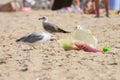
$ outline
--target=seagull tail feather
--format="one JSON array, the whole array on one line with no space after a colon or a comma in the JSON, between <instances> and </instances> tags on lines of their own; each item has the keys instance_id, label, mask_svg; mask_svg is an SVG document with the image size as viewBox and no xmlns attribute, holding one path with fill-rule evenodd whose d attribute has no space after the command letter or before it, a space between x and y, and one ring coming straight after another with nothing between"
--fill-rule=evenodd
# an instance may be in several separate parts
<instances>
[{"instance_id":1,"label":"seagull tail feather","mask_svg":"<svg viewBox=\"0 0 120 80\"><path fill-rule=\"evenodd\" d=\"M59 32L67 33L71 33L72 32L66 31L64 30L59 28Z\"/></svg>"},{"instance_id":2,"label":"seagull tail feather","mask_svg":"<svg viewBox=\"0 0 120 80\"><path fill-rule=\"evenodd\" d=\"M16 42L24 41L26 37L22 37L22 38L16 40Z\"/></svg>"}]
</instances>

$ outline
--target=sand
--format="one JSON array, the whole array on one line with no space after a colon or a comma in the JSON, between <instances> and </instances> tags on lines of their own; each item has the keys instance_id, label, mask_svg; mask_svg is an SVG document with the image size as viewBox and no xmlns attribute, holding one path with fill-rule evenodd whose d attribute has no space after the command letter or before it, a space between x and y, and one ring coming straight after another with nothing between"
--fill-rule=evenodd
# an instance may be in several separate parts
<instances>
[{"instance_id":1,"label":"sand","mask_svg":"<svg viewBox=\"0 0 120 80\"><path fill-rule=\"evenodd\" d=\"M99 18L94 18L94 15L86 15L66 13L61 13L53 12L49 10L42 10L34 11L34 10L30 12L17 12L9 13L5 12L0 12L0 80L119 80L120 76L120 16L116 15L111 15L110 18L106 18L104 14L100 14L104 17L97 19ZM104 54L100 53L92 53L81 51L72 50L68 51L64 51L62 47L55 41L48 41L41 46L41 45L34 49L33 50L31 46L24 44L15 42L16 40L17 39L25 35L35 32L45 32L45 31L42 26L42 22L37 19L42 16L47 16L49 19L49 21L58 25L62 28L69 31L73 31L75 26L77 25L77 24L86 26L86 27L92 31L97 38L98 40L98 44L97 48L100 49L105 46L111 47L109 52ZM57 33L55 34L58 39L65 37L70 34ZM5 0L3 0L4 3Z\"/></svg>"}]
</instances>

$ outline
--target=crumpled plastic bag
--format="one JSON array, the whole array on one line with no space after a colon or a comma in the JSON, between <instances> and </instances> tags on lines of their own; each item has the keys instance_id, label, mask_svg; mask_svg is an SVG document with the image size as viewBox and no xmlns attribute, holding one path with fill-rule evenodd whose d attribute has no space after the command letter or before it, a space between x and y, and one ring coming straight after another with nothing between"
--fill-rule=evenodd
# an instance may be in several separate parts
<instances>
[{"instance_id":1,"label":"crumpled plastic bag","mask_svg":"<svg viewBox=\"0 0 120 80\"><path fill-rule=\"evenodd\" d=\"M77 43L80 44L84 44L89 46L93 48L96 48L98 43L98 40L97 39L90 30L84 28L80 26L77 26L77 27L69 36L62 39L58 40L58 42L60 45L61 46L62 46L64 50L79 49L73 44Z\"/></svg>"}]
</instances>

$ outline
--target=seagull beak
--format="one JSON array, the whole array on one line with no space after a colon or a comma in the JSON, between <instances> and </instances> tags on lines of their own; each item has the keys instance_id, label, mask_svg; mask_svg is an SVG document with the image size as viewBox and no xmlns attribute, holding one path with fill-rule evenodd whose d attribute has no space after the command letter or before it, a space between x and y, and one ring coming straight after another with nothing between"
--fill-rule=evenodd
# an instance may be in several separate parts
<instances>
[{"instance_id":1,"label":"seagull beak","mask_svg":"<svg viewBox=\"0 0 120 80\"><path fill-rule=\"evenodd\" d=\"M40 18L37 20L42 20L44 18Z\"/></svg>"},{"instance_id":2,"label":"seagull beak","mask_svg":"<svg viewBox=\"0 0 120 80\"><path fill-rule=\"evenodd\" d=\"M55 40L56 42L57 39L56 38L52 38L51 40L50 38L50 41L54 41Z\"/></svg>"}]
</instances>

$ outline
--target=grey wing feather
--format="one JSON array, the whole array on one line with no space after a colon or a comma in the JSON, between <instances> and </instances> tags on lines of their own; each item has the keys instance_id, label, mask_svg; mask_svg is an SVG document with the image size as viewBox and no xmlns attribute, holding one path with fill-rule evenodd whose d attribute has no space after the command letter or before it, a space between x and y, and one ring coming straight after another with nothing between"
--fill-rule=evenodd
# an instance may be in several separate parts
<instances>
[{"instance_id":1,"label":"grey wing feather","mask_svg":"<svg viewBox=\"0 0 120 80\"><path fill-rule=\"evenodd\" d=\"M33 43L37 41L42 40L44 36L43 35L35 34L30 34L32 35L28 35L24 41L25 42Z\"/></svg>"},{"instance_id":2,"label":"grey wing feather","mask_svg":"<svg viewBox=\"0 0 120 80\"><path fill-rule=\"evenodd\" d=\"M16 40L16 42L23 41L26 39L26 36L22 37L21 38Z\"/></svg>"},{"instance_id":3,"label":"grey wing feather","mask_svg":"<svg viewBox=\"0 0 120 80\"><path fill-rule=\"evenodd\" d=\"M46 31L51 32L58 32L67 33L71 33L68 31L66 31L53 24L46 22L48 23L43 23L43 26Z\"/></svg>"},{"instance_id":4,"label":"grey wing feather","mask_svg":"<svg viewBox=\"0 0 120 80\"><path fill-rule=\"evenodd\" d=\"M52 32L57 32L58 30L58 26L55 25L50 23L43 23L43 26L45 30Z\"/></svg>"}]
</instances>

